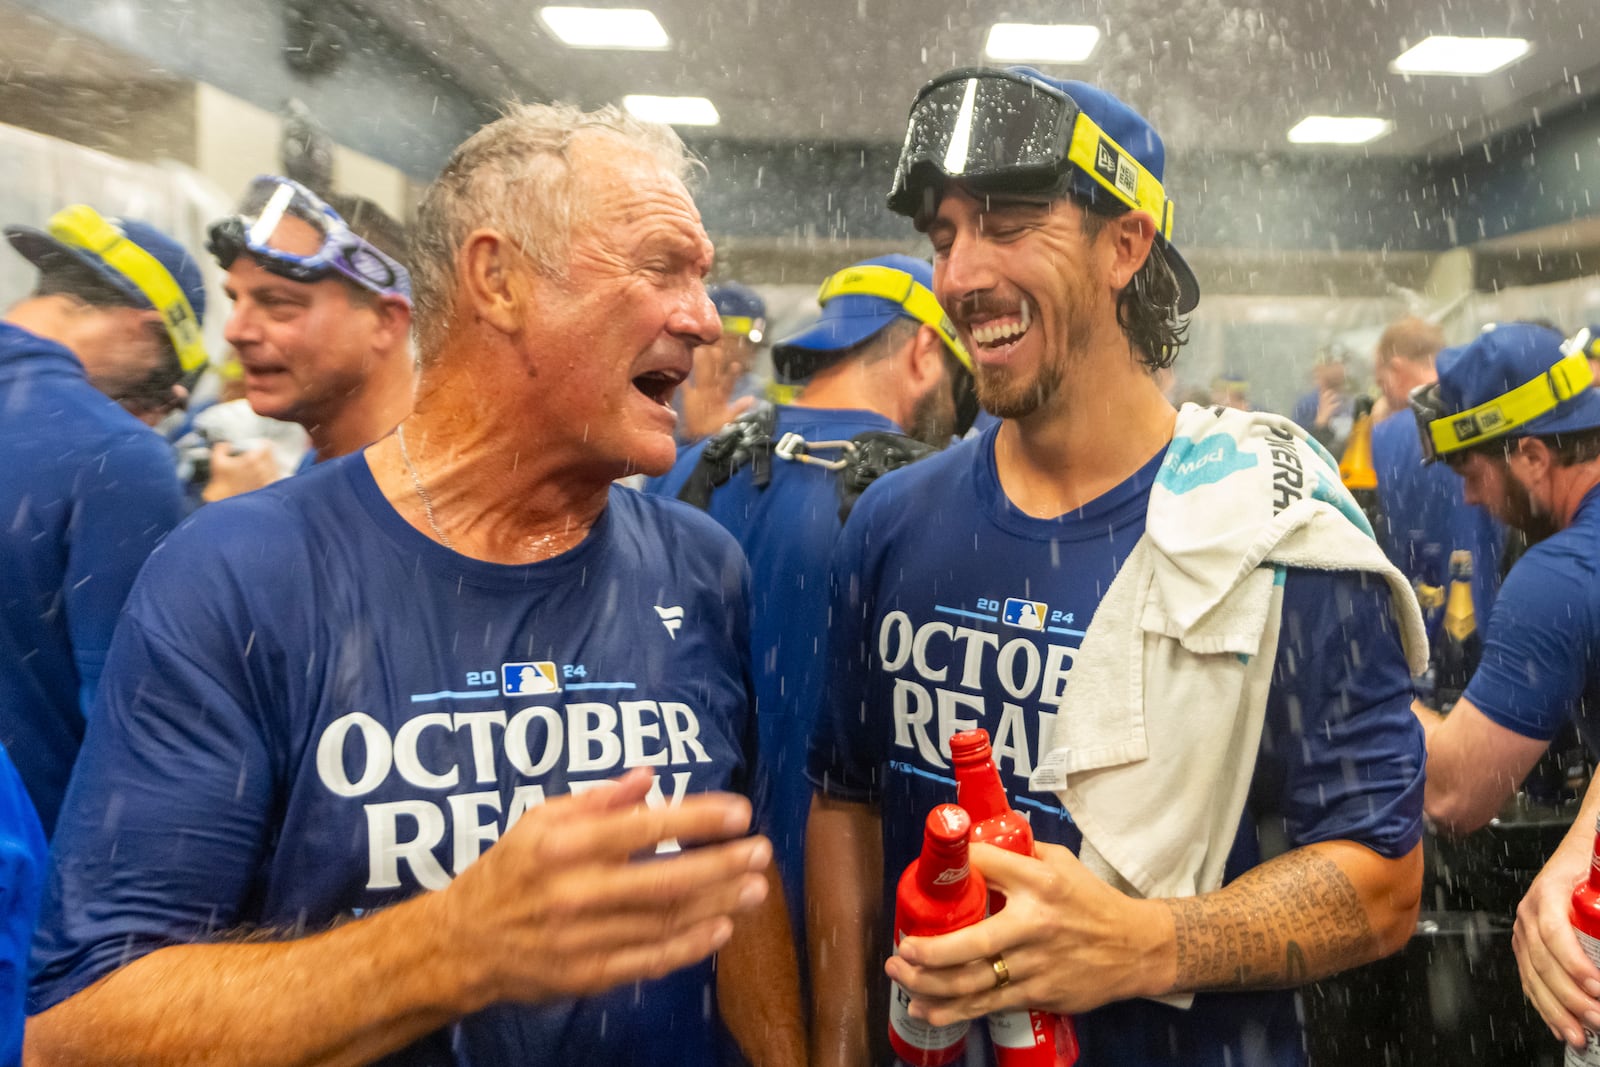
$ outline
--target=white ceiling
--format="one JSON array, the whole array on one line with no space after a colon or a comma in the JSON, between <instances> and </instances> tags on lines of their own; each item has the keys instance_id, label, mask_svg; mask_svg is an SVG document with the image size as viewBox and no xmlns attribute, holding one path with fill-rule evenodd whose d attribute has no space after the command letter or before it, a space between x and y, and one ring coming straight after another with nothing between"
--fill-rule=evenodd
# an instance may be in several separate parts
<instances>
[{"instance_id":1,"label":"white ceiling","mask_svg":"<svg viewBox=\"0 0 1600 1067\"><path fill-rule=\"evenodd\" d=\"M571 50L549 38L536 19L536 0L349 0L433 55L472 90L492 100L514 93L530 99L566 98L590 107L632 93L705 95L724 116L718 137L774 141L829 139L897 144L912 95L924 80L952 66L980 63L984 36L993 21L1090 22L1102 27L1102 43L1087 64L1047 68L1053 73L1094 82L1118 93L1154 121L1172 151L1330 151L1325 146L1291 147L1284 138L1289 126L1310 113L1375 115L1393 120L1395 132L1361 151L1390 156L1447 154L1600 90L1600 0L1261 0L1250 6L1215 0L744 0L587 0L654 9L674 43L662 53ZM1388 73L1388 63L1405 48L1432 33L1530 37L1533 54L1497 76L1410 78Z\"/></svg>"}]
</instances>

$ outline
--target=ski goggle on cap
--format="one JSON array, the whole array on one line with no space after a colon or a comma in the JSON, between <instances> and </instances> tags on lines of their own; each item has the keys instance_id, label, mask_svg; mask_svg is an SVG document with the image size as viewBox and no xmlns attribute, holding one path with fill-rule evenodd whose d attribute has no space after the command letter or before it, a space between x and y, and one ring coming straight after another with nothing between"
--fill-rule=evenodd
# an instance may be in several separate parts
<instances>
[{"instance_id":1,"label":"ski goggle on cap","mask_svg":"<svg viewBox=\"0 0 1600 1067\"><path fill-rule=\"evenodd\" d=\"M945 183L957 181L975 194L1075 195L1107 215L1135 209L1151 215L1157 229L1156 244L1179 282L1179 312L1191 311L1199 301L1199 285L1190 267L1171 245L1174 207L1163 186L1164 144L1148 122L1111 94L1081 82L1053 79L1024 66L1010 69L966 68L949 71L923 86L912 105L907 132L888 201L891 210L925 225L935 211Z\"/></svg>"},{"instance_id":2,"label":"ski goggle on cap","mask_svg":"<svg viewBox=\"0 0 1600 1067\"><path fill-rule=\"evenodd\" d=\"M380 295L411 299L411 277L403 265L355 233L334 209L298 182L277 176L260 176L250 184L238 213L211 224L206 245L224 271L242 254L250 254L263 269L292 281L311 283L336 275Z\"/></svg>"},{"instance_id":3,"label":"ski goggle on cap","mask_svg":"<svg viewBox=\"0 0 1600 1067\"><path fill-rule=\"evenodd\" d=\"M1587 329L1565 342L1557 332L1534 324L1510 323L1490 326L1468 345L1442 350L1437 359L1438 380L1415 389L1409 400L1419 428L1424 459L1431 462L1498 439L1562 434L1600 428L1600 391L1593 389L1594 375L1585 352L1591 340Z\"/></svg>"}]
</instances>

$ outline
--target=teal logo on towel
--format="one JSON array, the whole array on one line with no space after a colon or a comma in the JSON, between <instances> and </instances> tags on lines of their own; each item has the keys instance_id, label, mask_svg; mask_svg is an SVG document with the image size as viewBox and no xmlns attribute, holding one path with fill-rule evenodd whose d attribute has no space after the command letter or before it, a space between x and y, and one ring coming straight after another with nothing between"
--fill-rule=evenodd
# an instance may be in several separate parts
<instances>
[{"instance_id":1,"label":"teal logo on towel","mask_svg":"<svg viewBox=\"0 0 1600 1067\"><path fill-rule=\"evenodd\" d=\"M1354 525L1367 536L1375 539L1375 534L1369 521L1349 491L1339 482L1327 480L1318 472L1315 478L1312 495L1313 499L1335 507Z\"/></svg>"},{"instance_id":2,"label":"teal logo on towel","mask_svg":"<svg viewBox=\"0 0 1600 1067\"><path fill-rule=\"evenodd\" d=\"M1217 482L1234 473L1255 467L1258 463L1257 456L1239 453L1234 437L1227 434L1213 434L1198 441L1174 439L1157 477L1157 484L1177 496Z\"/></svg>"}]
</instances>

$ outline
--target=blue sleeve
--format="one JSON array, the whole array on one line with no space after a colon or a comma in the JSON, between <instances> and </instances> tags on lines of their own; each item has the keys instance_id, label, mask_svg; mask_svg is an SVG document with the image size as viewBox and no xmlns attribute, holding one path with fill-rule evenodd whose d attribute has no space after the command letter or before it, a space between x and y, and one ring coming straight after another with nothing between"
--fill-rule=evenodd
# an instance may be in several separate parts
<instances>
[{"instance_id":1,"label":"blue sleeve","mask_svg":"<svg viewBox=\"0 0 1600 1067\"><path fill-rule=\"evenodd\" d=\"M47 846L40 821L18 774L4 750L0 748L0 1063L15 1064L21 1061L28 954L48 858Z\"/></svg>"},{"instance_id":2,"label":"blue sleeve","mask_svg":"<svg viewBox=\"0 0 1600 1067\"><path fill-rule=\"evenodd\" d=\"M1589 644L1597 637L1583 623L1589 617L1583 595L1589 583L1535 546L1514 566L1497 595L1484 635L1483 656L1463 696L1495 723L1533 740L1549 740L1574 714L1583 695Z\"/></svg>"},{"instance_id":3,"label":"blue sleeve","mask_svg":"<svg viewBox=\"0 0 1600 1067\"><path fill-rule=\"evenodd\" d=\"M1291 417L1292 421L1304 428L1309 429L1314 422L1319 402L1319 395L1315 390L1298 398L1293 407Z\"/></svg>"},{"instance_id":4,"label":"blue sleeve","mask_svg":"<svg viewBox=\"0 0 1600 1067\"><path fill-rule=\"evenodd\" d=\"M51 870L32 954L28 1011L34 1015L68 998L126 963L167 945L204 940L235 925L265 849L277 794L271 746L251 708L248 640L238 627L198 610L170 612L172 620L184 620L182 633L161 634L149 620L156 607L182 595L185 577L227 586L215 569L196 578L170 544L149 566L131 598L130 609L112 644L100 697L57 824Z\"/></svg>"},{"instance_id":5,"label":"blue sleeve","mask_svg":"<svg viewBox=\"0 0 1600 1067\"><path fill-rule=\"evenodd\" d=\"M1386 582L1374 575L1293 569L1286 576L1281 632L1263 737L1261 762L1252 796L1256 808L1281 812L1288 841L1295 847L1328 840L1350 840L1389 858L1404 856L1421 840L1425 753L1422 729L1411 710L1412 686Z\"/></svg>"},{"instance_id":6,"label":"blue sleeve","mask_svg":"<svg viewBox=\"0 0 1600 1067\"><path fill-rule=\"evenodd\" d=\"M829 574L829 605L824 682L819 688L821 701L808 750L806 774L813 787L831 797L865 804L877 800L879 768L885 755L877 746L883 742L882 731L867 727L870 708L865 686L875 670L875 653L870 640L870 620L875 610L864 592L866 581L865 544L882 540L868 537L872 514L871 501L882 494L862 496L836 543Z\"/></svg>"},{"instance_id":7,"label":"blue sleeve","mask_svg":"<svg viewBox=\"0 0 1600 1067\"><path fill-rule=\"evenodd\" d=\"M67 533L64 608L79 679L79 706L87 718L92 707L115 625L137 574L151 552L185 515L184 501L171 452L165 441L152 431L112 440L97 463L88 464L79 476Z\"/></svg>"}]
</instances>

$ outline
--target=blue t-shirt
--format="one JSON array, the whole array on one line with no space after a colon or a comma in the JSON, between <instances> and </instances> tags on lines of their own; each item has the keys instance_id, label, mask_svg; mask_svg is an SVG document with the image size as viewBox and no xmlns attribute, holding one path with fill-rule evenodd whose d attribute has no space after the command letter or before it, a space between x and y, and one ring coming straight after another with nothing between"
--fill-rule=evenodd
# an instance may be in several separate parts
<instances>
[{"instance_id":1,"label":"blue t-shirt","mask_svg":"<svg viewBox=\"0 0 1600 1067\"><path fill-rule=\"evenodd\" d=\"M996 760L1015 807L1029 816L1036 839L1078 849L1080 834L1054 794L1029 792L1026 779L1038 762L1086 626L1119 567L1143 532L1148 496L1162 458L1158 455L1119 487L1053 521L1028 517L1007 501L995 472L992 432L881 479L863 495L839 540L829 657L830 691L811 746L808 772L816 787L832 796L880 806L884 844L884 915L892 915L894 882L920 849L923 819L933 805L955 800L947 740L954 731L980 725L989 731ZM1249 801L1224 872L1229 882L1263 860L1256 827L1270 825L1292 847L1333 839L1355 840L1390 858L1404 855L1420 840L1424 752L1421 730L1409 708L1412 690L1384 582L1354 574L1292 570L1285 581L1281 639L1259 752L1240 754L1256 763ZM1302 1040L1291 991L1198 994L1189 1012L1142 1000L1114 1003L1078 1018L1084 1063L1200 1066L1303 1063ZM885 957L890 945L887 928L878 937Z\"/></svg>"},{"instance_id":2,"label":"blue t-shirt","mask_svg":"<svg viewBox=\"0 0 1600 1067\"><path fill-rule=\"evenodd\" d=\"M167 442L90 384L81 363L67 348L9 324L0 323L0 515L0 605L0 743L9 750L49 836L79 748L114 628L133 581L149 553L182 518L186 506Z\"/></svg>"},{"instance_id":3,"label":"blue t-shirt","mask_svg":"<svg viewBox=\"0 0 1600 1067\"><path fill-rule=\"evenodd\" d=\"M1489 618L1480 663L1463 696L1498 725L1535 740L1550 740L1567 720L1574 720L1591 753L1600 753L1600 487L1587 492L1568 527L1529 548L1508 573Z\"/></svg>"},{"instance_id":4,"label":"blue t-shirt","mask_svg":"<svg viewBox=\"0 0 1600 1067\"><path fill-rule=\"evenodd\" d=\"M1380 517L1375 532L1387 556L1414 585L1447 586L1449 558L1454 550L1471 550L1473 561L1472 592L1480 630L1487 619L1500 585L1500 561L1504 545L1504 528L1481 507L1464 503L1462 479L1444 463L1424 464L1416 421L1409 411L1399 412L1373 426L1372 435L1373 466L1377 474Z\"/></svg>"},{"instance_id":5,"label":"blue t-shirt","mask_svg":"<svg viewBox=\"0 0 1600 1067\"><path fill-rule=\"evenodd\" d=\"M736 536L752 569L752 655L770 834L797 938L803 932L804 834L812 790L805 776L806 752L824 679L822 654L828 622L827 577L829 563L840 528L836 473L819 465L774 459L767 488L757 489L748 465L712 493L709 514ZM792 432L811 442L846 440L865 431L899 431L886 417L868 411L823 409L777 405L774 440ZM698 464L704 444L685 450L669 474L649 489L674 496Z\"/></svg>"},{"instance_id":6,"label":"blue t-shirt","mask_svg":"<svg viewBox=\"0 0 1600 1067\"><path fill-rule=\"evenodd\" d=\"M177 530L140 577L114 643L98 710L57 829L53 875L34 948L30 1012L43 1011L132 959L166 945L203 940L243 928L306 932L446 885L529 807L643 764L656 769L655 805L710 789L744 789L755 746L748 671L748 570L731 536L693 509L619 488L584 542L557 558L521 567L468 560L421 535L388 505L360 453L248 495L206 507ZM712 962L592 998L488 1009L383 1060L393 1064L672 1064L709 1062L716 1052Z\"/></svg>"}]
</instances>

